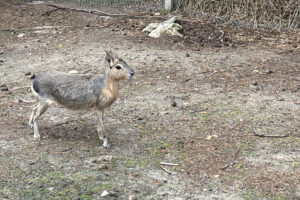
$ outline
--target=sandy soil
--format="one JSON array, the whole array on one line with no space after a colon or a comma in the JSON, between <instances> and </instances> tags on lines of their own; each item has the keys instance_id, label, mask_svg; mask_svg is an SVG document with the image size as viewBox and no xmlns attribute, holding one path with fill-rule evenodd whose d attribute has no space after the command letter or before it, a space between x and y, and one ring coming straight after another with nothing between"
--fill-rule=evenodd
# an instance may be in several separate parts
<instances>
[{"instance_id":1,"label":"sandy soil","mask_svg":"<svg viewBox=\"0 0 300 200\"><path fill-rule=\"evenodd\" d=\"M0 150L0 199L178 199L300 199L300 193L300 45L300 32L296 31L287 33L265 30L254 30L179 16L185 31L183 38L164 36L158 39L151 39L140 31L149 23L161 21L170 16L119 17L113 18L66 10L58 10L48 13L55 8L41 5L18 4L14 5L0 4ZM40 121L41 141L33 140L33 130L27 125L34 101L29 89L31 75L48 70L70 71L77 70L81 73L103 73L104 50L114 48L135 71L136 77L130 82L123 81L119 99L105 113L105 126L109 134L110 148L103 148L96 132L96 121L94 113L69 111L58 106L51 107ZM165 170L161 168L160 162L175 163L179 166L164 166ZM104 190L109 192L108 196L100 197ZM177 106L172 108L172 99L176 100Z\"/></svg>"}]
</instances>

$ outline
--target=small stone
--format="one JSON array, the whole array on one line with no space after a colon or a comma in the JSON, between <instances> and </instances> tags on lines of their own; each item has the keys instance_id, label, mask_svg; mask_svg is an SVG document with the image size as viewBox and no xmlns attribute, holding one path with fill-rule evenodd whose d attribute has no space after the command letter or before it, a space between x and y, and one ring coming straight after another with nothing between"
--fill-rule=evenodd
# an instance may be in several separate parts
<instances>
[{"instance_id":1,"label":"small stone","mask_svg":"<svg viewBox=\"0 0 300 200\"><path fill-rule=\"evenodd\" d=\"M1 84L0 87L7 87L6 84Z\"/></svg>"},{"instance_id":2,"label":"small stone","mask_svg":"<svg viewBox=\"0 0 300 200\"><path fill-rule=\"evenodd\" d=\"M257 80L256 82L255 80L252 84L252 85L257 86L258 84Z\"/></svg>"},{"instance_id":3,"label":"small stone","mask_svg":"<svg viewBox=\"0 0 300 200\"><path fill-rule=\"evenodd\" d=\"M137 198L133 195L129 195L128 200L137 200Z\"/></svg>"},{"instance_id":4,"label":"small stone","mask_svg":"<svg viewBox=\"0 0 300 200\"><path fill-rule=\"evenodd\" d=\"M0 60L0 63L4 63L4 60Z\"/></svg>"},{"instance_id":5,"label":"small stone","mask_svg":"<svg viewBox=\"0 0 300 200\"><path fill-rule=\"evenodd\" d=\"M100 164L98 167L98 169L103 170L109 169L108 165L104 164Z\"/></svg>"},{"instance_id":6,"label":"small stone","mask_svg":"<svg viewBox=\"0 0 300 200\"><path fill-rule=\"evenodd\" d=\"M278 98L278 101L282 101L286 100L282 97Z\"/></svg>"},{"instance_id":7,"label":"small stone","mask_svg":"<svg viewBox=\"0 0 300 200\"><path fill-rule=\"evenodd\" d=\"M116 189L114 190L109 192L109 196L114 197L118 197L118 192L120 192Z\"/></svg>"},{"instance_id":8,"label":"small stone","mask_svg":"<svg viewBox=\"0 0 300 200\"><path fill-rule=\"evenodd\" d=\"M4 54L4 52L2 51L0 51L0 55Z\"/></svg>"},{"instance_id":9,"label":"small stone","mask_svg":"<svg viewBox=\"0 0 300 200\"><path fill-rule=\"evenodd\" d=\"M269 69L266 73L266 74L270 74L274 72L273 71Z\"/></svg>"},{"instance_id":10,"label":"small stone","mask_svg":"<svg viewBox=\"0 0 300 200\"><path fill-rule=\"evenodd\" d=\"M27 72L26 71L25 76L31 75L31 72Z\"/></svg>"},{"instance_id":11,"label":"small stone","mask_svg":"<svg viewBox=\"0 0 300 200\"><path fill-rule=\"evenodd\" d=\"M190 57L190 54L188 53L185 54L186 57Z\"/></svg>"},{"instance_id":12,"label":"small stone","mask_svg":"<svg viewBox=\"0 0 300 200\"><path fill-rule=\"evenodd\" d=\"M78 74L78 71L76 70L71 70L70 69L69 74Z\"/></svg>"},{"instance_id":13,"label":"small stone","mask_svg":"<svg viewBox=\"0 0 300 200\"><path fill-rule=\"evenodd\" d=\"M173 98L171 105L173 107L177 107L177 103Z\"/></svg>"},{"instance_id":14,"label":"small stone","mask_svg":"<svg viewBox=\"0 0 300 200\"><path fill-rule=\"evenodd\" d=\"M286 88L282 88L282 91L286 91L288 89Z\"/></svg>"},{"instance_id":15,"label":"small stone","mask_svg":"<svg viewBox=\"0 0 300 200\"><path fill-rule=\"evenodd\" d=\"M29 161L29 165L34 165L36 163L33 161Z\"/></svg>"},{"instance_id":16,"label":"small stone","mask_svg":"<svg viewBox=\"0 0 300 200\"><path fill-rule=\"evenodd\" d=\"M22 38L26 35L22 33L23 34L20 34L16 37L21 38Z\"/></svg>"},{"instance_id":17,"label":"small stone","mask_svg":"<svg viewBox=\"0 0 300 200\"><path fill-rule=\"evenodd\" d=\"M2 87L0 90L3 91L9 91L8 87Z\"/></svg>"},{"instance_id":18,"label":"small stone","mask_svg":"<svg viewBox=\"0 0 300 200\"><path fill-rule=\"evenodd\" d=\"M101 197L105 197L109 195L109 192L105 190L104 190L101 195Z\"/></svg>"},{"instance_id":19,"label":"small stone","mask_svg":"<svg viewBox=\"0 0 300 200\"><path fill-rule=\"evenodd\" d=\"M122 35L127 35L127 33L126 32L122 32Z\"/></svg>"}]
</instances>

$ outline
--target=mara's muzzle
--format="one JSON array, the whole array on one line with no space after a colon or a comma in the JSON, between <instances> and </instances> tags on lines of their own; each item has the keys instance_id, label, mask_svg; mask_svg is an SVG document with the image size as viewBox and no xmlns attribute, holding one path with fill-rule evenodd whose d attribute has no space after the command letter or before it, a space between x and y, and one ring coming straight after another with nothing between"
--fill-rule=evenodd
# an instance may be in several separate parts
<instances>
[{"instance_id":1,"label":"mara's muzzle","mask_svg":"<svg viewBox=\"0 0 300 200\"><path fill-rule=\"evenodd\" d=\"M132 79L134 75L134 71L132 69L129 73L128 78L129 80L133 80Z\"/></svg>"}]
</instances>

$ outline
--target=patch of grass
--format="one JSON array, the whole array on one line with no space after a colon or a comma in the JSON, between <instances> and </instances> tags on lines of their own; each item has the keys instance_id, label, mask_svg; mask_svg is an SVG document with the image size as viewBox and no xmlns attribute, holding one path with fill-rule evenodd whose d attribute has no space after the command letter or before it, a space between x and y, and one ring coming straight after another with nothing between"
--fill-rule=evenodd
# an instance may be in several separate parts
<instances>
[{"instance_id":1,"label":"patch of grass","mask_svg":"<svg viewBox=\"0 0 300 200\"><path fill-rule=\"evenodd\" d=\"M259 199L264 200L262 199L267 199L267 197L260 192L253 188L248 188L246 192L243 194L243 198L246 200L255 200Z\"/></svg>"},{"instance_id":2,"label":"patch of grass","mask_svg":"<svg viewBox=\"0 0 300 200\"><path fill-rule=\"evenodd\" d=\"M132 167L139 167L143 168L150 164L150 161L146 158L135 160L130 159L126 158L121 158L120 161L120 165L122 166L129 167L127 168Z\"/></svg>"},{"instance_id":3,"label":"patch of grass","mask_svg":"<svg viewBox=\"0 0 300 200\"><path fill-rule=\"evenodd\" d=\"M299 162L293 161L292 163L291 161L291 165L294 169L295 168L299 167Z\"/></svg>"},{"instance_id":4,"label":"patch of grass","mask_svg":"<svg viewBox=\"0 0 300 200\"><path fill-rule=\"evenodd\" d=\"M159 12L163 15L166 15L170 13L168 10L163 9Z\"/></svg>"},{"instance_id":5,"label":"patch of grass","mask_svg":"<svg viewBox=\"0 0 300 200\"><path fill-rule=\"evenodd\" d=\"M169 142L162 142L162 146L166 148L167 148L171 147L171 143Z\"/></svg>"},{"instance_id":6,"label":"patch of grass","mask_svg":"<svg viewBox=\"0 0 300 200\"><path fill-rule=\"evenodd\" d=\"M54 198L57 199L75 199L79 197L79 199L93 199L93 195L100 195L103 190L109 190L114 188L113 184L106 182L107 183L102 183L100 186L89 178L85 179L87 180L83 180L78 183L72 184L66 188L56 193Z\"/></svg>"},{"instance_id":7,"label":"patch of grass","mask_svg":"<svg viewBox=\"0 0 300 200\"><path fill-rule=\"evenodd\" d=\"M289 198L277 193L274 195L274 199L277 200L288 200Z\"/></svg>"},{"instance_id":8,"label":"patch of grass","mask_svg":"<svg viewBox=\"0 0 300 200\"><path fill-rule=\"evenodd\" d=\"M157 158L161 157L161 150L157 148L152 148L154 149L149 149L148 152L150 153L151 157Z\"/></svg>"},{"instance_id":9,"label":"patch of grass","mask_svg":"<svg viewBox=\"0 0 300 200\"><path fill-rule=\"evenodd\" d=\"M90 196L85 194L81 194L83 195L80 195L80 199L85 200L89 200L90 198Z\"/></svg>"},{"instance_id":10,"label":"patch of grass","mask_svg":"<svg viewBox=\"0 0 300 200\"><path fill-rule=\"evenodd\" d=\"M142 135L146 135L147 133L147 131L145 130L141 130L139 133Z\"/></svg>"},{"instance_id":11,"label":"patch of grass","mask_svg":"<svg viewBox=\"0 0 300 200\"><path fill-rule=\"evenodd\" d=\"M24 193L24 195L25 199L29 199L34 197L35 195L33 191L28 189L29 190L25 190Z\"/></svg>"},{"instance_id":12,"label":"patch of grass","mask_svg":"<svg viewBox=\"0 0 300 200\"><path fill-rule=\"evenodd\" d=\"M212 118L212 116L210 114L206 113L199 113L201 114L197 114L197 116L201 122L205 123L209 122Z\"/></svg>"},{"instance_id":13,"label":"patch of grass","mask_svg":"<svg viewBox=\"0 0 300 200\"><path fill-rule=\"evenodd\" d=\"M132 167L133 167L137 166L138 162L137 160L133 160L128 158L123 158L119 159L121 165L127 167L127 168Z\"/></svg>"}]
</instances>

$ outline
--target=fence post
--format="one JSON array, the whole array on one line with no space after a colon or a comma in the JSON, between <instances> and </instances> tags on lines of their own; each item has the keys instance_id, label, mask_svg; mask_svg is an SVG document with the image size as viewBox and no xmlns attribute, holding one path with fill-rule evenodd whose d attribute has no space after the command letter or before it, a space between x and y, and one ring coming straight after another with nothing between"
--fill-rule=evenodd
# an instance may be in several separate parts
<instances>
[{"instance_id":1,"label":"fence post","mask_svg":"<svg viewBox=\"0 0 300 200\"><path fill-rule=\"evenodd\" d=\"M165 0L165 8L166 10L171 11L175 9L176 7L177 2L178 4L178 0Z\"/></svg>"}]
</instances>

